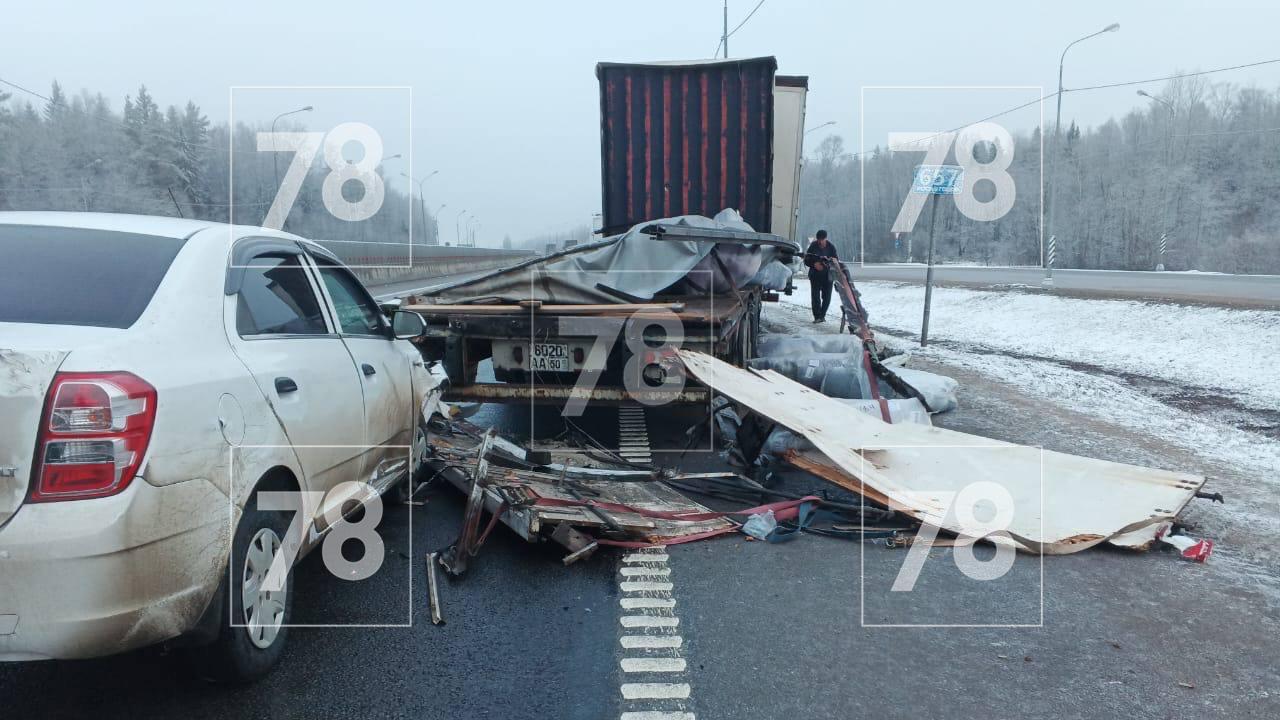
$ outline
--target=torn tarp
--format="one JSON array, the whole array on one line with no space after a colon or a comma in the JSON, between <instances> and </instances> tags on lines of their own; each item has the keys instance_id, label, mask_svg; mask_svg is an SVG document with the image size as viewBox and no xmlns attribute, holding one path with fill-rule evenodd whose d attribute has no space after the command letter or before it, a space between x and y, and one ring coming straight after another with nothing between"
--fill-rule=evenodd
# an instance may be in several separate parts
<instances>
[{"instance_id":1,"label":"torn tarp","mask_svg":"<svg viewBox=\"0 0 1280 720\"><path fill-rule=\"evenodd\" d=\"M749 361L749 367L759 370L770 369L830 397L865 400L873 399L869 377L863 360L864 342L859 336L845 334L825 335L768 335L760 337L758 357ZM878 395L890 399L904 395L918 399L929 412L946 412L957 407L957 382L952 378L920 370L904 368L908 355L889 356L871 367L877 376ZM900 393L905 387L913 392Z\"/></svg>"},{"instance_id":2,"label":"torn tarp","mask_svg":"<svg viewBox=\"0 0 1280 720\"><path fill-rule=\"evenodd\" d=\"M776 267L778 258L788 259L800 248L778 236L755 232L733 209L724 209L714 219L694 214L638 224L626 233L438 287L425 293L426 297L447 298L450 303L540 301L551 304L644 302L661 293L706 295L758 283L767 289L783 289L791 274Z\"/></svg>"},{"instance_id":3,"label":"torn tarp","mask_svg":"<svg viewBox=\"0 0 1280 720\"><path fill-rule=\"evenodd\" d=\"M934 526L965 537L992 537L973 513L962 512L957 496L977 486L1007 494L1009 513L1002 531L1008 542L1023 550L1067 555L1110 540L1127 548L1146 548L1206 482L1203 476L1116 463L1007 443L940 428L909 423L889 424L850 409L832 399L772 371L744 370L701 353L681 349L680 356L687 370L706 386L808 439L817 450L790 456L788 461L840 486Z\"/></svg>"}]
</instances>

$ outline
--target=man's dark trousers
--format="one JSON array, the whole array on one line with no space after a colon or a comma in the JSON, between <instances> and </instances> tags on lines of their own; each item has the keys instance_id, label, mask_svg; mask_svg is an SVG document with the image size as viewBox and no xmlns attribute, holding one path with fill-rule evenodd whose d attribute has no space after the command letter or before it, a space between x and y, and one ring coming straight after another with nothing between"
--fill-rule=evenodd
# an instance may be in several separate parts
<instances>
[{"instance_id":1,"label":"man's dark trousers","mask_svg":"<svg viewBox=\"0 0 1280 720\"><path fill-rule=\"evenodd\" d=\"M811 270L809 276L811 291L811 304L815 321L824 320L831 301L833 282L833 278L829 268L822 271Z\"/></svg>"}]
</instances>

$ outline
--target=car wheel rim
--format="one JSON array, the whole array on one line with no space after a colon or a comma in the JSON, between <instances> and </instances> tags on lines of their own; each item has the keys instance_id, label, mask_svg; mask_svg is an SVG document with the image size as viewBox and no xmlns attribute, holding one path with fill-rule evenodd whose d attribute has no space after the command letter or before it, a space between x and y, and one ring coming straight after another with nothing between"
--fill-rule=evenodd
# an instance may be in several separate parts
<instances>
[{"instance_id":1,"label":"car wheel rim","mask_svg":"<svg viewBox=\"0 0 1280 720\"><path fill-rule=\"evenodd\" d=\"M269 528L262 528L254 535L247 548L244 560L242 584L242 609L245 628L253 645L261 649L270 648L278 635L284 620L287 585L287 576L278 580L271 578L272 582L268 583L271 566L280 549L281 541L276 532Z\"/></svg>"}]
</instances>

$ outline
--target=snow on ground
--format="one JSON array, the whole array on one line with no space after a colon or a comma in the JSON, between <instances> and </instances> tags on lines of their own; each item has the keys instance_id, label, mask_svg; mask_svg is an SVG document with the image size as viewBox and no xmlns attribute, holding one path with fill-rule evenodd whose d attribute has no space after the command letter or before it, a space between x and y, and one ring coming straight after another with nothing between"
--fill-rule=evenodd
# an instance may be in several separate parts
<instances>
[{"instance_id":1,"label":"snow on ground","mask_svg":"<svg viewBox=\"0 0 1280 720\"><path fill-rule=\"evenodd\" d=\"M1228 498L1227 506L1200 503L1194 508L1211 535L1232 537L1229 546L1220 547L1215 563L1242 581L1260 585L1273 602L1280 603L1280 580L1260 584L1257 578L1273 576L1277 560L1271 547L1280 537L1280 436L1242 429L1208 407L1173 405L1142 380L1147 376L1214 394L1234 390L1237 401L1272 412L1280 405L1280 384L1273 355L1280 347L1280 312L1211 308L1112 300L1081 300L1043 295L945 288L935 289L930 337L944 342L920 349L918 339L923 287L862 281L859 286L878 338L884 346L906 352L942 373L948 368L1013 388L1022 396L1092 418L1113 440L1100 447L1076 447L1082 438L1062 438L1059 450L1207 475ZM835 332L837 311L822 325L810 324L807 283L797 278L797 291L780 306L765 306L773 325L791 324L797 333ZM1036 417L1007 417L1009 423L1036 423ZM990 387L967 389L971 394L995 391Z\"/></svg>"},{"instance_id":2,"label":"snow on ground","mask_svg":"<svg viewBox=\"0 0 1280 720\"><path fill-rule=\"evenodd\" d=\"M890 284L858 283L882 345L946 365L961 368L1012 385L1034 396L1123 427L1137 428L1203 457L1207 467L1226 465L1236 467L1256 477L1272 496L1280 489L1280 442L1171 406L1121 378L1082 370L1058 361L1077 362L1088 356L1086 352L1069 352L1069 346L1061 344L1058 358L1045 359L1002 354L1008 348L1020 353L1029 347L1045 347L1051 344L1039 336L1057 329L1052 321L1038 325L1022 317L1011 317L1006 324L993 314L1001 305L995 297L978 325L993 329L983 344L966 342L958 347L933 345L920 349L916 333L903 333L893 324L904 319L900 310L889 307L894 303L911 303ZM1204 385L1213 377L1213 363L1201 356L1202 368L1186 367L1181 371ZM1102 300L1046 299L1100 304L1094 318L1117 305L1128 312L1128 306L1143 304ZM934 332L944 302L935 291L931 339L943 334ZM825 325L801 326L800 332L834 332L834 321L829 318ZM1109 356L1119 372L1133 372L1145 359L1128 368L1119 364L1123 353L1117 350ZM807 286L783 301L807 307ZM1246 344L1265 332L1239 327ZM1252 365L1259 376L1277 366L1264 361ZM1280 335L1267 351L1280 350ZM1171 379L1191 383L1191 379L1175 377L1166 369ZM1003 295L961 290L961 294ZM1269 322L1280 323L1280 313L1275 313ZM1262 348L1256 348L1257 357L1268 357ZM1255 315L1254 311L1234 310L1240 314ZM1020 309L1016 301L1003 306ZM944 336L960 337L953 329ZM794 311L786 313L789 318L800 314ZM1274 387L1276 378L1265 377ZM1184 310L1205 309L1173 307Z\"/></svg>"},{"instance_id":3,"label":"snow on ground","mask_svg":"<svg viewBox=\"0 0 1280 720\"><path fill-rule=\"evenodd\" d=\"M1152 378L1228 397L1245 407L1269 411L1280 409L1280 376L1275 355L1280 351L1280 311L1198 306L1116 299L1078 299L1042 293L1005 292L942 287L934 289L930 325L930 340L959 343L971 348L1093 366L1106 371ZM921 285L864 281L858 283L874 327L917 339L923 310L923 289ZM797 292L785 300L808 307L808 282L797 277Z\"/></svg>"}]
</instances>

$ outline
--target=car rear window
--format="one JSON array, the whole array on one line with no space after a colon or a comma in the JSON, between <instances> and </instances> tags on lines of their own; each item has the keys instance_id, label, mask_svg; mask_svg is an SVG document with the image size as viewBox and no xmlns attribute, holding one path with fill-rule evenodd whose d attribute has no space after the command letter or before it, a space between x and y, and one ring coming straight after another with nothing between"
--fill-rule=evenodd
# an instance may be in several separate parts
<instances>
[{"instance_id":1,"label":"car rear window","mask_svg":"<svg viewBox=\"0 0 1280 720\"><path fill-rule=\"evenodd\" d=\"M126 328L135 323L152 298L161 280L184 243L184 239L89 229L15 225L0 225L0 322L8 322Z\"/></svg>"}]
</instances>

